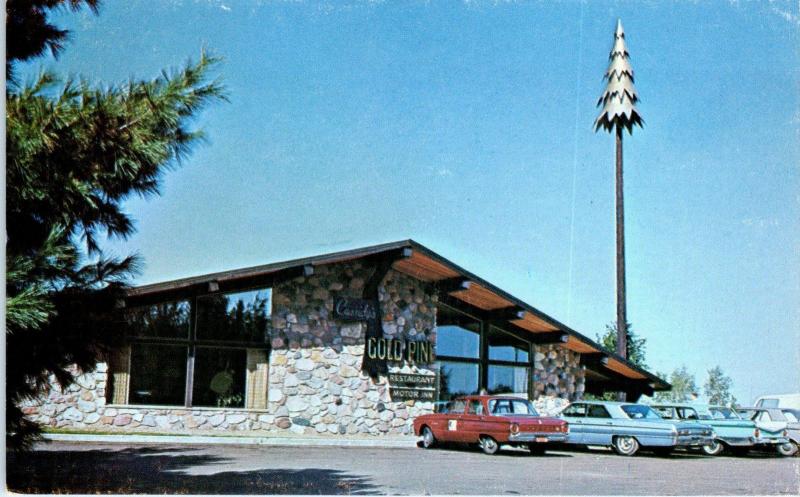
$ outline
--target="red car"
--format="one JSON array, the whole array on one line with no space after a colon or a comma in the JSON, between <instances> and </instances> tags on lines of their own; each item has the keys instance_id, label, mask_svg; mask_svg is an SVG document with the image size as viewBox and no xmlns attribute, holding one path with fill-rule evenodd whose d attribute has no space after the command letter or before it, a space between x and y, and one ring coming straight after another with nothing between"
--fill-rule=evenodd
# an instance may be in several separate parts
<instances>
[{"instance_id":1,"label":"red car","mask_svg":"<svg viewBox=\"0 0 800 497\"><path fill-rule=\"evenodd\" d=\"M528 399L507 396L476 395L463 397L442 404L438 412L421 416L414 420L414 434L422 437L422 447L429 448L435 446L437 442L453 442L478 444L486 454L496 454L501 444L507 444L529 448L532 454L543 453L548 442L565 442L569 432L568 423L562 419L546 417L540 417Z\"/></svg>"}]
</instances>

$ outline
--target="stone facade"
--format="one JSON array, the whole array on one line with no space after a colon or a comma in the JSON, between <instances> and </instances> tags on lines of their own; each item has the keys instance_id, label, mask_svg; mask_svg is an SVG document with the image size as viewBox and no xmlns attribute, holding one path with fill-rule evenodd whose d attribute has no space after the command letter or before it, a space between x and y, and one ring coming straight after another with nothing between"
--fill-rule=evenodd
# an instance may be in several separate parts
<instances>
[{"instance_id":1,"label":"stone facade","mask_svg":"<svg viewBox=\"0 0 800 497\"><path fill-rule=\"evenodd\" d=\"M584 369L580 364L580 354L571 351L555 344L536 346L536 352L534 358L534 366L533 377L535 389L533 393L534 404L539 412L550 415L558 412L571 401L581 398L585 389L585 376Z\"/></svg>"},{"instance_id":2,"label":"stone facade","mask_svg":"<svg viewBox=\"0 0 800 497\"><path fill-rule=\"evenodd\" d=\"M23 409L30 418L45 426L103 431L192 433L216 431L345 435L411 435L414 417L433 411L433 402L392 401L386 377L374 380L361 372L366 330L366 324L339 321L333 315L334 298L339 297L363 298L363 288L375 269L355 262L316 266L313 276L295 278L273 286L273 310L271 326L267 410L236 408L193 408L107 405L106 389L108 369L105 363L100 363L95 371L78 376L76 383L64 392L55 385L44 399L26 404ZM390 269L378 289L384 338L436 341L436 297L428 293L418 280ZM584 374L577 354L555 345L543 345L536 348L533 367L536 406L544 413L550 413L570 400L580 398L584 389ZM434 370L407 364L390 363L389 372L435 374Z\"/></svg>"},{"instance_id":3,"label":"stone facade","mask_svg":"<svg viewBox=\"0 0 800 497\"><path fill-rule=\"evenodd\" d=\"M356 263L316 267L314 276L297 278L273 289L274 296L272 342L269 376L269 411L275 415L275 427L300 434L327 433L350 434L411 434L414 417L432 411L433 402L394 402L390 398L388 384L384 376L374 381L361 371L366 329L366 324L341 322L332 317L335 296L361 298L363 289L373 270ZM435 341L435 302L415 279L390 270L379 287L384 337ZM432 370L407 365L390 367L390 371L426 374L435 374Z\"/></svg>"}]
</instances>

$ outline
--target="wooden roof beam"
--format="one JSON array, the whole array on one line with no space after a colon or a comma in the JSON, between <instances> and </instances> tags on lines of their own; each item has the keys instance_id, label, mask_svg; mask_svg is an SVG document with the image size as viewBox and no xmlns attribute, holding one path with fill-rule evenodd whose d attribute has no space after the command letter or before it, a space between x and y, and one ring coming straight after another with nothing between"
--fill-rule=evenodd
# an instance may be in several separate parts
<instances>
[{"instance_id":1,"label":"wooden roof beam","mask_svg":"<svg viewBox=\"0 0 800 497\"><path fill-rule=\"evenodd\" d=\"M604 366L604 367L608 365L609 357L607 354L600 352L596 353L580 353L580 364L586 366L592 366L596 367L599 366ZM605 375L606 370L598 371L598 372Z\"/></svg>"},{"instance_id":2,"label":"wooden roof beam","mask_svg":"<svg viewBox=\"0 0 800 497\"><path fill-rule=\"evenodd\" d=\"M511 306L506 308L496 309L486 313L488 319L492 321L508 321L525 319L524 318L527 311L523 308L518 306Z\"/></svg>"},{"instance_id":3,"label":"wooden roof beam","mask_svg":"<svg viewBox=\"0 0 800 497\"><path fill-rule=\"evenodd\" d=\"M440 294L449 294L460 291L468 290L471 286L473 282L470 279L461 277L457 277L436 281L431 285L433 290L434 291Z\"/></svg>"},{"instance_id":4,"label":"wooden roof beam","mask_svg":"<svg viewBox=\"0 0 800 497\"><path fill-rule=\"evenodd\" d=\"M527 339L536 344L566 344L569 339L569 335L560 331L555 332L539 333L528 333Z\"/></svg>"}]
</instances>

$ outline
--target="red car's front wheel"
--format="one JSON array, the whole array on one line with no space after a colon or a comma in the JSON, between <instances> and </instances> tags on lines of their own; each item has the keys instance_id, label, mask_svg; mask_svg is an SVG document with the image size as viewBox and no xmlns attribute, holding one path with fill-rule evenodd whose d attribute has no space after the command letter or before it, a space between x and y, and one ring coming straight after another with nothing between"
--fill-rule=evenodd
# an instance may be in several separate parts
<instances>
[{"instance_id":1,"label":"red car's front wheel","mask_svg":"<svg viewBox=\"0 0 800 497\"><path fill-rule=\"evenodd\" d=\"M436 440L432 431L429 427L425 426L422 430L422 444L424 448L433 448L436 444Z\"/></svg>"}]
</instances>

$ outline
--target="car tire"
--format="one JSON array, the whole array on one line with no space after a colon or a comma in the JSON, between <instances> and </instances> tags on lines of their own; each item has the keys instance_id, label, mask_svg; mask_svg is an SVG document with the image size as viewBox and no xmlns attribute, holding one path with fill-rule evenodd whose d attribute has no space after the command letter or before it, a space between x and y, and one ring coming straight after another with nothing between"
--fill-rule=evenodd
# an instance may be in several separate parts
<instances>
[{"instance_id":1,"label":"car tire","mask_svg":"<svg viewBox=\"0 0 800 497\"><path fill-rule=\"evenodd\" d=\"M496 454L499 450L499 445L497 441L493 438L489 436L481 436L479 442L479 444L483 452L488 455L492 455Z\"/></svg>"},{"instance_id":2,"label":"car tire","mask_svg":"<svg viewBox=\"0 0 800 497\"><path fill-rule=\"evenodd\" d=\"M536 444L532 443L533 444L528 444L528 448L530 455L544 455L546 451L546 447L545 447L540 444Z\"/></svg>"},{"instance_id":3,"label":"car tire","mask_svg":"<svg viewBox=\"0 0 800 497\"><path fill-rule=\"evenodd\" d=\"M424 426L421 433L422 437L422 448L429 449L435 447L437 442L435 437L432 431L428 426Z\"/></svg>"},{"instance_id":4,"label":"car tire","mask_svg":"<svg viewBox=\"0 0 800 497\"><path fill-rule=\"evenodd\" d=\"M797 444L791 441L777 446L777 450L779 454L786 457L790 457L796 455L800 450Z\"/></svg>"},{"instance_id":5,"label":"car tire","mask_svg":"<svg viewBox=\"0 0 800 497\"><path fill-rule=\"evenodd\" d=\"M717 456L723 453L725 449L725 447L723 443L715 439L711 444L702 446L701 451L706 455L713 456Z\"/></svg>"},{"instance_id":6,"label":"car tire","mask_svg":"<svg viewBox=\"0 0 800 497\"><path fill-rule=\"evenodd\" d=\"M617 454L625 456L633 456L639 451L639 443L633 436L616 436L612 442L612 448Z\"/></svg>"}]
</instances>

